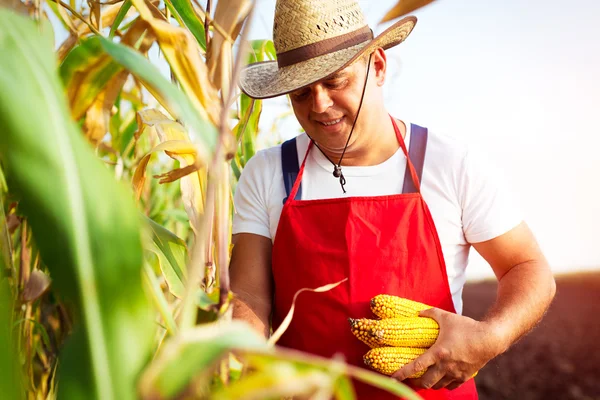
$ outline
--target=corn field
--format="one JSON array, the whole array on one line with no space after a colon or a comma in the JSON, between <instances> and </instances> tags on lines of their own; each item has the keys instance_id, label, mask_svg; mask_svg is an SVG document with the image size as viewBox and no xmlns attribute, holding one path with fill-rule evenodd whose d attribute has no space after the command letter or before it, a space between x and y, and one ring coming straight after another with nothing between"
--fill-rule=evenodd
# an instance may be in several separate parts
<instances>
[{"instance_id":1,"label":"corn field","mask_svg":"<svg viewBox=\"0 0 600 400\"><path fill-rule=\"evenodd\" d=\"M240 93L235 82L244 63L276 58L274 46L269 40L249 41L245 39L255 6L251 0L192 1L188 0L113 0L108 2L71 0L1 0L0 5L0 289L0 388L3 399L199 399L355 398L350 379L359 379L412 399L414 392L385 376L347 365L341 360L323 359L277 347L240 322L231 320L228 268L231 247L232 193L245 164L255 151L262 104ZM431 1L422 1L394 7L391 19ZM64 41L56 43L57 26L68 33Z\"/></svg>"}]
</instances>

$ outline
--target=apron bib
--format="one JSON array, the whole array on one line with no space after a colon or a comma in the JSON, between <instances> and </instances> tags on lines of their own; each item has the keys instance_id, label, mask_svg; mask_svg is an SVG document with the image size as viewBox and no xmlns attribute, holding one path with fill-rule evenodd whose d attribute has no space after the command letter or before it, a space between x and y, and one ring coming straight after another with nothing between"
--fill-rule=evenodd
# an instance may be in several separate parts
<instances>
[{"instance_id":1,"label":"apron bib","mask_svg":"<svg viewBox=\"0 0 600 400\"><path fill-rule=\"evenodd\" d=\"M364 368L363 355L370 349L351 333L348 318L375 318L370 309L370 299L379 294L391 294L414 300L455 313L440 242L430 212L420 193L419 180L396 122L392 119L398 141L407 159L407 170L414 192L394 195L313 200L297 200L307 156L313 147L311 142L282 211L273 247L272 268L274 283L274 291L272 324L275 331L289 312L294 294L302 288L314 288L343 280L348 280L329 292L320 293L305 292L298 297L292 322L277 344L328 358L341 354L349 364ZM472 378L455 390L420 390L416 392L425 399L478 399ZM398 397L354 380L354 386L358 399L394 399ZM290 180L290 175L284 172L284 179Z\"/></svg>"}]
</instances>

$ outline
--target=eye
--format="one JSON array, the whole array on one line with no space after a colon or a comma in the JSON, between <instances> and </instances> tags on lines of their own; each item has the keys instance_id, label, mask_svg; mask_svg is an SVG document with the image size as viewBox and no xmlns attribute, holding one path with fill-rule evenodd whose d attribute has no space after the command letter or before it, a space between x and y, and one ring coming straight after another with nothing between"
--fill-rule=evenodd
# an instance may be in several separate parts
<instances>
[{"instance_id":1,"label":"eye","mask_svg":"<svg viewBox=\"0 0 600 400\"><path fill-rule=\"evenodd\" d=\"M325 84L328 88L335 89L343 88L347 83L348 81L345 79L335 79L333 80L327 81Z\"/></svg>"},{"instance_id":2,"label":"eye","mask_svg":"<svg viewBox=\"0 0 600 400\"><path fill-rule=\"evenodd\" d=\"M290 96L293 100L298 101L299 101L303 100L307 98L310 92L310 90L306 89L302 89L291 93Z\"/></svg>"}]
</instances>

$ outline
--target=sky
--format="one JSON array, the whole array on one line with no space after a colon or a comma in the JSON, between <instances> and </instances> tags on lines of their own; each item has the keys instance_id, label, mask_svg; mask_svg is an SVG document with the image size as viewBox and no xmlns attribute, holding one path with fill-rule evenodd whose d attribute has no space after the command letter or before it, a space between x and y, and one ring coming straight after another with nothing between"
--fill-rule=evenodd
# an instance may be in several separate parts
<instances>
[{"instance_id":1,"label":"sky","mask_svg":"<svg viewBox=\"0 0 600 400\"><path fill-rule=\"evenodd\" d=\"M559 273L580 270L600 270L600 157L596 154L600 149L600 26L600 0L527 0L439 0L414 13L419 20L413 32L404 43L387 51L390 77L385 94L388 111L397 117L477 144L499 164L510 182L523 209L526 221L536 236L554 272ZM277 116L287 111L285 99L265 100L261 136L265 145L277 139L295 136L300 129L291 116L279 124L278 136L272 133L270 116ZM275 0L259 0L250 32L250 39L272 39L272 23ZM391 24L378 25L378 21L394 5L395 0L359 1L370 25L377 35ZM473 250L467 277L473 280L494 276L489 267Z\"/></svg>"}]
</instances>

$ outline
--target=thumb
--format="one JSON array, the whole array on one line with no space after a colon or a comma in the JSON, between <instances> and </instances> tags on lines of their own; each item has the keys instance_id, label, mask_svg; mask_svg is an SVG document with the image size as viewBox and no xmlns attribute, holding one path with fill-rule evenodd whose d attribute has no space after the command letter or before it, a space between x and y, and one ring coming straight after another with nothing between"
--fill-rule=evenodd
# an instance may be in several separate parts
<instances>
[{"instance_id":1,"label":"thumb","mask_svg":"<svg viewBox=\"0 0 600 400\"><path fill-rule=\"evenodd\" d=\"M419 312L419 316L422 317L426 317L431 318L439 322L439 320L444 312L444 311L438 308L433 307Z\"/></svg>"}]
</instances>

